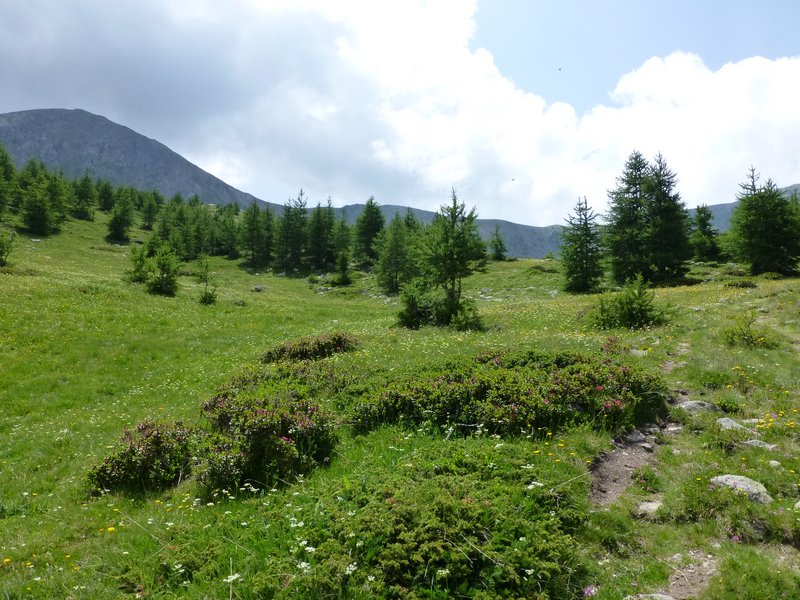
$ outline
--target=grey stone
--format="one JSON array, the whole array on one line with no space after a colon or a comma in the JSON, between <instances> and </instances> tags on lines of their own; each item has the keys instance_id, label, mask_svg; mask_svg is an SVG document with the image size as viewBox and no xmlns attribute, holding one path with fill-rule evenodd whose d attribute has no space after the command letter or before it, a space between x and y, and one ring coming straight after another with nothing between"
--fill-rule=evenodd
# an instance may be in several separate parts
<instances>
[{"instance_id":1,"label":"grey stone","mask_svg":"<svg viewBox=\"0 0 800 600\"><path fill-rule=\"evenodd\" d=\"M711 479L712 484L726 487L746 494L751 501L762 504L768 504L774 501L762 484L744 476L725 474L727 475L716 476Z\"/></svg>"},{"instance_id":2,"label":"grey stone","mask_svg":"<svg viewBox=\"0 0 800 600\"><path fill-rule=\"evenodd\" d=\"M640 431L646 435L656 435L661 433L661 429L658 425L653 423L649 423L640 428Z\"/></svg>"},{"instance_id":3,"label":"grey stone","mask_svg":"<svg viewBox=\"0 0 800 600\"><path fill-rule=\"evenodd\" d=\"M641 518L645 518L654 516L664 503L660 500L656 500L652 501L644 501L639 503L634 513L634 515Z\"/></svg>"},{"instance_id":4,"label":"grey stone","mask_svg":"<svg viewBox=\"0 0 800 600\"><path fill-rule=\"evenodd\" d=\"M782 466L780 462L775 460L770 460L768 463L769 466L773 468L781 468Z\"/></svg>"},{"instance_id":5,"label":"grey stone","mask_svg":"<svg viewBox=\"0 0 800 600\"><path fill-rule=\"evenodd\" d=\"M799 501L794 505L793 510L796 511L800 511L800 501Z\"/></svg>"},{"instance_id":6,"label":"grey stone","mask_svg":"<svg viewBox=\"0 0 800 600\"><path fill-rule=\"evenodd\" d=\"M747 432L751 434L757 435L757 433L738 423L732 419L728 417L723 417L716 420L717 425L724 430L730 430L743 431Z\"/></svg>"},{"instance_id":7,"label":"grey stone","mask_svg":"<svg viewBox=\"0 0 800 600\"><path fill-rule=\"evenodd\" d=\"M627 442L633 444L645 442L646 440L645 436L638 430L634 430L624 435L623 439Z\"/></svg>"},{"instance_id":8,"label":"grey stone","mask_svg":"<svg viewBox=\"0 0 800 600\"><path fill-rule=\"evenodd\" d=\"M624 600L676 600L671 596L659 593L654 593L652 594L641 594L631 595L624 597Z\"/></svg>"},{"instance_id":9,"label":"grey stone","mask_svg":"<svg viewBox=\"0 0 800 600\"><path fill-rule=\"evenodd\" d=\"M252 291L258 293L265 291L266 287L267 286L261 285L257 285L253 287Z\"/></svg>"},{"instance_id":10,"label":"grey stone","mask_svg":"<svg viewBox=\"0 0 800 600\"><path fill-rule=\"evenodd\" d=\"M779 445L767 443L761 440L754 439L752 440L748 440L742 443L745 445L758 448L762 448L768 450L777 450Z\"/></svg>"},{"instance_id":11,"label":"grey stone","mask_svg":"<svg viewBox=\"0 0 800 600\"><path fill-rule=\"evenodd\" d=\"M642 448L646 451L652 453L654 452L655 448L653 444L651 443L645 442L647 443L641 443L640 446Z\"/></svg>"},{"instance_id":12,"label":"grey stone","mask_svg":"<svg viewBox=\"0 0 800 600\"><path fill-rule=\"evenodd\" d=\"M704 412L721 412L720 408L714 404L705 401L691 400L679 404L678 407L691 413Z\"/></svg>"},{"instance_id":13,"label":"grey stone","mask_svg":"<svg viewBox=\"0 0 800 600\"><path fill-rule=\"evenodd\" d=\"M642 357L647 355L647 351L639 349L630 349L630 354L635 356Z\"/></svg>"}]
</instances>

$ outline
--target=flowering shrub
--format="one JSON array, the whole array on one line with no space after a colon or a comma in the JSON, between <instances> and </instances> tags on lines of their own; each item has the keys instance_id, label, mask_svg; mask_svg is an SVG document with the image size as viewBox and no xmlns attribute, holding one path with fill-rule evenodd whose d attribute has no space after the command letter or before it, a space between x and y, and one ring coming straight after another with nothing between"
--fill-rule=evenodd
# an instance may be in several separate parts
<instances>
[{"instance_id":1,"label":"flowering shrub","mask_svg":"<svg viewBox=\"0 0 800 600\"><path fill-rule=\"evenodd\" d=\"M526 433L584 423L609 431L619 431L666 414L667 388L659 378L614 362L572 354L531 353L483 353L471 361L451 362L416 379L392 384L356 406L354 419L357 431L365 431L386 423L396 423L404 420L415 424L428 421L440 426L456 425L465 433L478 426L491 433L510 434Z\"/></svg>"},{"instance_id":2,"label":"flowering shrub","mask_svg":"<svg viewBox=\"0 0 800 600\"><path fill-rule=\"evenodd\" d=\"M190 473L192 446L198 435L197 430L185 427L181 422L171 423L159 423L151 421L145 421L137 425L134 429L125 431L121 440L121 447L91 470L88 477L90 484L94 491L112 490L134 492L143 492L163 489L176 484Z\"/></svg>"},{"instance_id":3,"label":"flowering shrub","mask_svg":"<svg viewBox=\"0 0 800 600\"><path fill-rule=\"evenodd\" d=\"M199 468L201 484L210 489L239 485L247 479L265 486L291 473L304 472L328 460L337 441L332 415L314 403L303 398L297 391L289 389L272 395L245 393L232 397L216 397L202 406L217 435L211 437Z\"/></svg>"},{"instance_id":4,"label":"flowering shrub","mask_svg":"<svg viewBox=\"0 0 800 600\"><path fill-rule=\"evenodd\" d=\"M358 346L358 340L349 334L342 332L336 332L313 337L306 337L282 344L273 349L266 352L259 360L263 363L270 363L282 360L313 360L330 356L334 354L350 351Z\"/></svg>"}]
</instances>

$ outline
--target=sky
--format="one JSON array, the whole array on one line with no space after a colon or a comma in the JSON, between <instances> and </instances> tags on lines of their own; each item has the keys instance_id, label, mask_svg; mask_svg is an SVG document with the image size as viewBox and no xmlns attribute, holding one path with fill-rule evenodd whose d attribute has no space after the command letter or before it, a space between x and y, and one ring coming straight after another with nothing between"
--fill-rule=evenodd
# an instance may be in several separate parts
<instances>
[{"instance_id":1,"label":"sky","mask_svg":"<svg viewBox=\"0 0 800 600\"><path fill-rule=\"evenodd\" d=\"M800 1L789 0L225 0L0 0L0 113L37 108L83 108L157 140L233 186L270 202L283 203L304 190L311 206L330 198L335 206L375 201L433 210L449 202L451 189L480 217L540 226L563 223L581 196L600 215L631 151L638 150L650 159L660 152L678 178L677 190L688 207L732 201L750 166L783 187L800 181Z\"/></svg>"}]
</instances>

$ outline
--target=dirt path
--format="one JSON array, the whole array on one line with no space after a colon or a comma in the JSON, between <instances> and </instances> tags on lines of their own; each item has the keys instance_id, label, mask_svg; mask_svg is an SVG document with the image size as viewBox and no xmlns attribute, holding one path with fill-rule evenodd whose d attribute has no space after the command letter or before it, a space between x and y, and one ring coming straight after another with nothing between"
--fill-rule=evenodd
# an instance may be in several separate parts
<instances>
[{"instance_id":1,"label":"dirt path","mask_svg":"<svg viewBox=\"0 0 800 600\"><path fill-rule=\"evenodd\" d=\"M589 499L594 503L602 506L614 503L632 483L631 475L637 467L647 464L652 464L656 462L653 454L637 443L624 446L603 454L592 466L592 485Z\"/></svg>"}]
</instances>

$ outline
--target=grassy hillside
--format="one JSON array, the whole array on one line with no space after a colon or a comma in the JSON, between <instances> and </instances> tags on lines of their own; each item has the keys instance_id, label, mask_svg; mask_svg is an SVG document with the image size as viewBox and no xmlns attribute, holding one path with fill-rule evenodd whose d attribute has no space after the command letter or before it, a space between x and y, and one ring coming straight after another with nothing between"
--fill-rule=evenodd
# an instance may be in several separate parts
<instances>
[{"instance_id":1,"label":"grassy hillside","mask_svg":"<svg viewBox=\"0 0 800 600\"><path fill-rule=\"evenodd\" d=\"M38 241L19 235L7 267L0 269L0 585L3 598L70 598L465 597L618 598L635 593L669 591L677 598L800 598L800 521L793 507L800 497L797 419L800 394L800 291L797 280L750 279L736 265L694 266L702 285L657 290L657 301L669 306L669 324L645 331L598 331L587 319L597 297L564 295L554 260L524 260L494 264L464 282L487 325L487 331L462 333L443 329L403 330L394 326L398 301L382 296L370 275L361 276L352 288L332 289L309 281L246 271L238 262L211 259L220 298L212 307L199 304L200 287L187 275L176 298L157 297L121 280L128 263L128 248L106 244L104 214L94 223L69 221L60 235ZM355 351L330 357L308 371L308 385L337 419L340 440L329 465L263 490L248 486L205 497L191 479L163 493L90 495L86 474L113 449L125 429L147 418L203 425L200 408L218 386L269 349L294 338L343 330L361 340ZM503 349L577 352L609 358L664 378L675 399L712 401L725 413L696 415L673 405L647 453L637 445L614 446L610 432L587 426L499 436L477 432L465 436L427 422L386 425L358 435L351 429L354 408L364 397L448 359ZM731 473L761 481L775 501L764 506L709 482L713 476ZM728 415L755 433L720 431L716 418ZM649 519L635 516L643 500L661 500L662 507ZM617 481L597 480L620 457ZM776 445L772 450L742 444L751 437ZM599 497L620 482L619 495ZM756 332L749 341L735 332Z\"/></svg>"}]
</instances>

